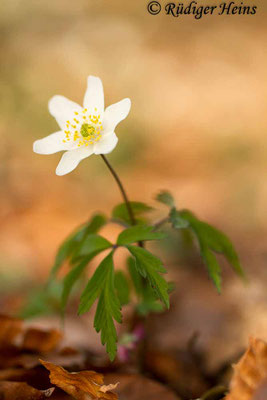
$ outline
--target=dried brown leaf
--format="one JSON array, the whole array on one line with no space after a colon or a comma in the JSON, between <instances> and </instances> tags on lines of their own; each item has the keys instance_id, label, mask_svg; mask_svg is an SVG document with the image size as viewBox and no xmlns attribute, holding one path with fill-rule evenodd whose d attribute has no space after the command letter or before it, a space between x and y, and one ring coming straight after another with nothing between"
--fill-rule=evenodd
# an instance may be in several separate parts
<instances>
[{"instance_id":1,"label":"dried brown leaf","mask_svg":"<svg viewBox=\"0 0 267 400\"><path fill-rule=\"evenodd\" d=\"M201 396L201 394L208 390L208 384L203 375L199 364L189 351L161 351L157 349L153 350L147 351L145 357L145 366L153 375L155 377L172 388L182 396L186 398L196 398Z\"/></svg>"},{"instance_id":2,"label":"dried brown leaf","mask_svg":"<svg viewBox=\"0 0 267 400\"><path fill-rule=\"evenodd\" d=\"M23 342L22 347L24 349L39 353L46 353L54 350L59 344L62 339L63 334L59 331L54 329L45 331L35 328L29 328L25 333Z\"/></svg>"},{"instance_id":3,"label":"dried brown leaf","mask_svg":"<svg viewBox=\"0 0 267 400\"><path fill-rule=\"evenodd\" d=\"M259 387L256 391L253 397L253 400L266 400L267 398L267 380L265 380Z\"/></svg>"},{"instance_id":4,"label":"dried brown leaf","mask_svg":"<svg viewBox=\"0 0 267 400\"><path fill-rule=\"evenodd\" d=\"M15 339L22 330L22 320L18 319L19 318L14 318L1 314L0 315L0 347L4 347L8 345L12 345L13 344Z\"/></svg>"},{"instance_id":5,"label":"dried brown leaf","mask_svg":"<svg viewBox=\"0 0 267 400\"><path fill-rule=\"evenodd\" d=\"M105 393L115 389L119 384L119 382L115 383L117 384L102 385L100 389L101 392Z\"/></svg>"},{"instance_id":6,"label":"dried brown leaf","mask_svg":"<svg viewBox=\"0 0 267 400\"><path fill-rule=\"evenodd\" d=\"M105 375L106 383L117 381L121 382L118 388L118 393L119 399L132 400L177 400L181 399L166 385L161 384L156 381L143 376L144 375L136 374L112 373ZM190 397L186 397L187 399Z\"/></svg>"},{"instance_id":7,"label":"dried brown leaf","mask_svg":"<svg viewBox=\"0 0 267 400\"><path fill-rule=\"evenodd\" d=\"M7 369L0 370L0 381L21 381L27 371L28 370L26 370L22 368L5 368Z\"/></svg>"},{"instance_id":8,"label":"dried brown leaf","mask_svg":"<svg viewBox=\"0 0 267 400\"><path fill-rule=\"evenodd\" d=\"M267 377L267 343L262 340L255 338L250 338L250 343L247 350L240 360L234 367L234 374L230 384L230 392L225 398L225 400L251 400L255 399L256 394L266 379Z\"/></svg>"},{"instance_id":9,"label":"dried brown leaf","mask_svg":"<svg viewBox=\"0 0 267 400\"><path fill-rule=\"evenodd\" d=\"M104 391L107 390L107 386L103 385L103 375L92 371L85 371L70 373L63 368L54 364L40 360L44 367L50 371L49 377L51 382L72 396L77 400L101 399L110 400L118 400L118 395L110 391ZM116 385L112 385L112 388L116 387Z\"/></svg>"},{"instance_id":10,"label":"dried brown leaf","mask_svg":"<svg viewBox=\"0 0 267 400\"><path fill-rule=\"evenodd\" d=\"M54 390L54 387L43 391L35 389L24 382L16 382L2 381L0 384L0 396L1 400L43 400L51 396Z\"/></svg>"},{"instance_id":11,"label":"dried brown leaf","mask_svg":"<svg viewBox=\"0 0 267 400\"><path fill-rule=\"evenodd\" d=\"M27 330L24 341L21 345L6 344L5 346L0 347L0 370L20 367L26 369L31 369L39 365L40 354L45 353L48 360L50 362L61 365L65 367L74 367L75 365L84 366L85 355L74 349L65 347L60 350L54 349L59 343L62 337L62 333L56 330L44 331L34 328L32 328ZM0 376L0 380L8 380L10 379L5 379Z\"/></svg>"}]
</instances>

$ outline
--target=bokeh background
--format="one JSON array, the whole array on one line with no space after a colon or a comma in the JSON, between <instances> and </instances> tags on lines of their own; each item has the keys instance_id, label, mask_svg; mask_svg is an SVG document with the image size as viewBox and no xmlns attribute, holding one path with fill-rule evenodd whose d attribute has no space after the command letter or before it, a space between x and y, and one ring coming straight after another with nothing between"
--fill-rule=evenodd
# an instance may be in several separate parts
<instances>
[{"instance_id":1,"label":"bokeh background","mask_svg":"<svg viewBox=\"0 0 267 400\"><path fill-rule=\"evenodd\" d=\"M0 122L0 277L2 311L17 310L26 291L46 281L57 247L66 235L93 212L101 210L107 212L122 199L100 157L94 156L86 160L70 175L58 178L54 172L60 155L42 156L32 153L32 142L58 129L56 123L48 113L47 102L55 94L62 94L78 102L82 101L88 74L100 76L103 80L107 105L126 97L132 99L132 109L128 118L118 126L119 144L109 158L124 181L131 199L155 204L153 199L160 188L173 191L179 206L192 209L198 216L224 230L234 241L250 281L245 287L225 265L223 295L217 295L202 267L194 267L186 256L177 267L177 291L173 296L174 310L164 317L166 322L155 342L165 346L181 346L195 330L200 332L200 343L210 354L212 364L234 354L247 343L249 335L253 334L267 339L266 290L267 234L266 204L267 200L266 81L267 56L266 51L266 24L267 6L263 1L255 0L259 10L255 16L207 16L197 21L191 16L172 18L163 14L152 16L148 14L146 1L98 0L53 0L2 0L0 6L1 51L0 68L1 117ZM172 330L173 319L178 326Z\"/></svg>"}]
</instances>

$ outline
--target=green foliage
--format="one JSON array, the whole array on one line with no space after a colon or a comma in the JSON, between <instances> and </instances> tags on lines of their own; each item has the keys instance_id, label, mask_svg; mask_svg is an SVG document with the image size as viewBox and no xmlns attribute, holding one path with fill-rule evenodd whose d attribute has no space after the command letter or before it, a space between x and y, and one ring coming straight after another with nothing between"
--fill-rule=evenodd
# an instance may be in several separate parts
<instances>
[{"instance_id":1,"label":"green foliage","mask_svg":"<svg viewBox=\"0 0 267 400\"><path fill-rule=\"evenodd\" d=\"M58 313L60 310L60 298L62 290L62 283L54 281L48 284L48 285L37 288L34 290L29 291L25 304L20 311L18 316L23 319L27 319L34 318L41 315L48 315Z\"/></svg>"},{"instance_id":2,"label":"green foliage","mask_svg":"<svg viewBox=\"0 0 267 400\"><path fill-rule=\"evenodd\" d=\"M112 218L124 224L128 225L132 225L129 215L128 210L125 203L122 203L116 206L115 206L112 212ZM131 201L130 204L134 214L137 223L144 223L145 221L143 217L142 219L142 215L152 210L153 208L141 202L137 202Z\"/></svg>"},{"instance_id":3,"label":"green foliage","mask_svg":"<svg viewBox=\"0 0 267 400\"><path fill-rule=\"evenodd\" d=\"M106 348L111 360L115 359L117 347L116 345L117 339L117 335L113 319L120 323L121 321L120 301L116 294L114 282L113 252L111 252L101 263L88 283L81 297L79 309L79 314L83 314L89 310L97 298L99 298L94 321L94 326L97 332L101 332L101 341L103 345L106 344Z\"/></svg>"},{"instance_id":4,"label":"green foliage","mask_svg":"<svg viewBox=\"0 0 267 400\"><path fill-rule=\"evenodd\" d=\"M194 214L187 210L179 211L176 209L174 200L172 196L169 192L162 192L157 196L157 200L169 206L170 207L169 220L173 228L178 230L188 228L194 233L198 241L202 258L206 265L208 272L219 293L221 290L221 269L217 259L214 253L219 253L224 255L234 270L239 276L244 277L244 273L239 261L238 256L231 242L227 236L219 230L204 222L199 220Z\"/></svg>"},{"instance_id":5,"label":"green foliage","mask_svg":"<svg viewBox=\"0 0 267 400\"><path fill-rule=\"evenodd\" d=\"M105 216L102 214L97 214L92 217L92 218L88 223L86 229L85 235L99 232L100 229L106 224L107 220L106 216Z\"/></svg>"},{"instance_id":6,"label":"green foliage","mask_svg":"<svg viewBox=\"0 0 267 400\"><path fill-rule=\"evenodd\" d=\"M96 252L100 252L111 247L112 247L112 242L111 244L108 240L101 236L96 234L91 234L87 235L79 246L76 250L75 255L73 258L74 261L79 259L85 256L91 255L91 254Z\"/></svg>"},{"instance_id":7,"label":"green foliage","mask_svg":"<svg viewBox=\"0 0 267 400\"><path fill-rule=\"evenodd\" d=\"M201 396L200 400L224 400L227 393L227 388L221 385L214 387L206 392Z\"/></svg>"},{"instance_id":8,"label":"green foliage","mask_svg":"<svg viewBox=\"0 0 267 400\"><path fill-rule=\"evenodd\" d=\"M96 255L109 248L112 247L112 243L111 243L101 236L96 234L88 234L76 248L71 260L74 265L65 277L63 281L63 288L61 302L63 311L64 311L71 291L73 287L82 274L88 264Z\"/></svg>"},{"instance_id":9,"label":"green foliage","mask_svg":"<svg viewBox=\"0 0 267 400\"><path fill-rule=\"evenodd\" d=\"M121 322L121 318L120 307L129 302L129 287L127 279L122 271L119 271L114 274L113 262L113 251L101 262L101 263L89 281L80 299L79 314L82 314L90 310L94 302L98 299L98 304L94 321L94 325L97 332L101 331L101 342L105 344L111 360L113 360L116 354L116 346L117 336L114 321ZM79 236L75 235L75 246L67 253L73 266L63 280L63 288L61 302L63 310L65 309L69 295L74 285L81 276L87 265L91 259L101 252L109 248L114 248L113 244L103 237L95 233L88 233L88 228L85 235L84 230L79 230ZM169 304L167 290L168 285L159 273L165 271L160 260L145 250L141 253L136 252L134 247L131 252L135 255L138 266L139 273L147 278L153 289L148 284L144 292L143 301L140 305L140 309L143 314L150 310L161 310L162 306L157 300L158 298L162 300L167 307ZM118 237L117 246L127 246L133 243L148 240L154 240L164 238L165 234L154 231L154 227L143 225L138 225L125 229ZM73 237L71 237L67 243L71 242L73 247ZM129 246L130 252L134 246Z\"/></svg>"},{"instance_id":10,"label":"green foliage","mask_svg":"<svg viewBox=\"0 0 267 400\"><path fill-rule=\"evenodd\" d=\"M70 270L63 280L63 288L61 300L62 307L62 311L64 312L70 293L73 287L79 278L86 267L88 263L89 262L85 259Z\"/></svg>"},{"instance_id":11,"label":"green foliage","mask_svg":"<svg viewBox=\"0 0 267 400\"><path fill-rule=\"evenodd\" d=\"M164 306L162 302L160 302L157 295L147 280L142 277L136 268L135 261L134 257L129 257L127 263L129 274L131 278L135 292L137 293L138 303L136 307L136 310L140 315L145 316L152 312L153 313L159 313L164 310ZM168 293L172 292L174 288L174 284L171 282L167 282L168 289Z\"/></svg>"},{"instance_id":12,"label":"green foliage","mask_svg":"<svg viewBox=\"0 0 267 400\"><path fill-rule=\"evenodd\" d=\"M62 292L61 301L62 310L64 313L66 306L67 302L70 294L73 287L80 277L90 261L98 254L103 250L98 250L94 252L93 252L89 255L85 257L76 265L72 267L72 268L67 274L64 278L63 283L63 288Z\"/></svg>"},{"instance_id":13,"label":"green foliage","mask_svg":"<svg viewBox=\"0 0 267 400\"><path fill-rule=\"evenodd\" d=\"M64 262L65 261L73 256L87 235L95 233L99 231L102 226L106 223L106 217L101 214L97 214L87 223L83 224L80 228L73 233L67 237L60 247L57 253L54 264L51 271L50 279L53 279Z\"/></svg>"},{"instance_id":14,"label":"green foliage","mask_svg":"<svg viewBox=\"0 0 267 400\"><path fill-rule=\"evenodd\" d=\"M119 270L115 272L115 278L114 283L115 287L121 306L126 305L129 303L130 299L130 290L128 281L123 271Z\"/></svg>"},{"instance_id":15,"label":"green foliage","mask_svg":"<svg viewBox=\"0 0 267 400\"><path fill-rule=\"evenodd\" d=\"M125 245L137 242L144 241L153 240L157 240L162 239L166 237L166 234L162 232L155 232L153 226L139 225L137 225L126 229L119 235L117 240L117 244L125 246Z\"/></svg>"},{"instance_id":16,"label":"green foliage","mask_svg":"<svg viewBox=\"0 0 267 400\"><path fill-rule=\"evenodd\" d=\"M162 303L158 301L153 290L152 290L150 286L146 285L144 289L143 296L144 294L142 301L138 303L136 309L139 315L144 316L146 316L151 313L159 313L163 311L164 307Z\"/></svg>"},{"instance_id":17,"label":"green foliage","mask_svg":"<svg viewBox=\"0 0 267 400\"><path fill-rule=\"evenodd\" d=\"M103 215L99 214L93 217L89 222L81 226L75 233L70 235L63 243L60 247L56 257L56 259L50 275L50 284L54 279L56 274L64 261L69 260L72 268L65 277L63 281L63 286L61 298L62 311L64 312L71 290L83 272L90 260L102 251L112 246L112 244L104 238L96 234L99 230L106 222L106 219Z\"/></svg>"},{"instance_id":18,"label":"green foliage","mask_svg":"<svg viewBox=\"0 0 267 400\"><path fill-rule=\"evenodd\" d=\"M189 222L186 219L182 218L180 212L174 207L173 207L170 212L169 217L170 217L170 221L174 229L183 229L188 227L189 226Z\"/></svg>"},{"instance_id":19,"label":"green foliage","mask_svg":"<svg viewBox=\"0 0 267 400\"><path fill-rule=\"evenodd\" d=\"M156 196L156 200L161 203L170 207L174 207L175 206L175 202L173 197L171 193L167 191L162 191Z\"/></svg>"},{"instance_id":20,"label":"green foliage","mask_svg":"<svg viewBox=\"0 0 267 400\"><path fill-rule=\"evenodd\" d=\"M133 284L136 293L138 298L138 303L136 309L139 314L144 316L152 312L156 313L163 311L164 307L162 303L158 299L154 291L147 280L144 279L137 270L135 264L135 259L132 257L128 257L128 268Z\"/></svg>"},{"instance_id":21,"label":"green foliage","mask_svg":"<svg viewBox=\"0 0 267 400\"><path fill-rule=\"evenodd\" d=\"M132 226L126 205L121 203L113 209L112 219L127 227L118 236L115 245L97 233L106 222L106 218L98 214L67 238L59 249L51 275L53 278L65 260L69 261L71 268L63 280L63 286L61 296L61 304L64 311L69 296L75 284L82 276L89 262L98 254L110 248L110 253L103 259L88 282L81 296L78 313L82 314L89 311L94 303L98 300L94 321L94 326L97 332L101 332L101 340L107 351L111 360L115 359L117 348L117 335L114 321L121 322L121 307L129 303L130 295L129 276L138 300L136 310L140 315L145 316L151 312L161 312L165 307L169 308L169 294L173 289L174 285L166 281L162 275L166 272L161 260L143 247L146 241L165 239L166 234L157 230L163 222L169 222L175 230L193 234L197 239L203 259L207 267L208 272L218 291L221 291L221 269L215 253L222 253L238 275L244 276L236 251L227 236L212 226L200 220L188 210L177 210L173 196L165 191L157 195L157 200L169 207L169 215L160 222L151 226L145 224L142 215L151 210L146 204L138 202L130 203L137 221L136 225ZM121 270L114 272L113 255L117 248L123 246L130 252L131 256L128 261L128 276Z\"/></svg>"},{"instance_id":22,"label":"green foliage","mask_svg":"<svg viewBox=\"0 0 267 400\"><path fill-rule=\"evenodd\" d=\"M160 259L155 256L145 249L137 246L128 245L127 247L130 253L134 256L135 260L135 265L136 269L142 277L148 280L156 295L165 305L168 309L169 307L168 285L167 283L160 273L167 273Z\"/></svg>"},{"instance_id":23,"label":"green foliage","mask_svg":"<svg viewBox=\"0 0 267 400\"><path fill-rule=\"evenodd\" d=\"M129 258L128 256L127 264L128 270L131 277L134 288L136 293L139 298L139 299L144 296L143 295L144 286L146 283L145 279L140 275L136 268L135 261L135 260L131 255Z\"/></svg>"},{"instance_id":24,"label":"green foliage","mask_svg":"<svg viewBox=\"0 0 267 400\"><path fill-rule=\"evenodd\" d=\"M223 254L236 273L240 276L244 278L244 273L237 254L230 240L225 234L208 224L200 220L189 211L185 210L180 212L181 218L187 221L190 227L195 234L198 241L202 257L207 267L210 276L219 292L221 291L221 269L214 253L218 253Z\"/></svg>"}]
</instances>

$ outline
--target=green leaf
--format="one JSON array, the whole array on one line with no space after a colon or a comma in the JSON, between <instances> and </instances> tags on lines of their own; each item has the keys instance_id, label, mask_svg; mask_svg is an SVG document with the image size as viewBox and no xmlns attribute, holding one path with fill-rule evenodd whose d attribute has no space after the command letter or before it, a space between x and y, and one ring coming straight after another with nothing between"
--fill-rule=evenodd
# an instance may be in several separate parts
<instances>
[{"instance_id":1,"label":"green leaf","mask_svg":"<svg viewBox=\"0 0 267 400\"><path fill-rule=\"evenodd\" d=\"M221 291L221 269L215 255L202 243L200 243L200 247L201 255L207 267L209 275L213 281L218 292L219 294Z\"/></svg>"},{"instance_id":2,"label":"green leaf","mask_svg":"<svg viewBox=\"0 0 267 400\"><path fill-rule=\"evenodd\" d=\"M108 240L101 236L96 234L91 234L86 236L79 249L76 253L75 256L76 259L85 256L89 255L97 251L98 252L102 251L111 247L112 247L112 243L108 241Z\"/></svg>"},{"instance_id":3,"label":"green leaf","mask_svg":"<svg viewBox=\"0 0 267 400\"><path fill-rule=\"evenodd\" d=\"M181 217L189 222L191 229L195 234L199 243L200 250L204 261L207 266L209 274L219 292L221 289L221 270L218 262L213 252L223 254L236 273L240 276L244 278L244 272L242 268L237 254L229 238L223 233L217 229L206 223L197 219L195 215L189 211L185 210L180 212Z\"/></svg>"},{"instance_id":4,"label":"green leaf","mask_svg":"<svg viewBox=\"0 0 267 400\"><path fill-rule=\"evenodd\" d=\"M189 226L189 222L185 219L181 217L180 212L174 207L173 207L170 212L170 215L169 213L171 223L174 229L183 229L188 227Z\"/></svg>"},{"instance_id":5,"label":"green leaf","mask_svg":"<svg viewBox=\"0 0 267 400\"><path fill-rule=\"evenodd\" d=\"M166 234L162 232L155 232L153 226L140 225L136 225L127 229L120 233L117 240L117 244L120 245L125 245L141 241L152 240L157 240L162 239L166 237Z\"/></svg>"},{"instance_id":6,"label":"green leaf","mask_svg":"<svg viewBox=\"0 0 267 400\"><path fill-rule=\"evenodd\" d=\"M131 257L129 257L127 261L128 270L136 293L140 299L143 295L144 287L144 280L143 278L137 270L136 267L135 258Z\"/></svg>"},{"instance_id":7,"label":"green leaf","mask_svg":"<svg viewBox=\"0 0 267 400\"><path fill-rule=\"evenodd\" d=\"M63 281L63 288L61 301L63 313L65 310L68 298L73 287L86 267L88 263L88 262L85 258L83 261L71 269L67 275L65 277Z\"/></svg>"},{"instance_id":8,"label":"green leaf","mask_svg":"<svg viewBox=\"0 0 267 400\"><path fill-rule=\"evenodd\" d=\"M111 361L113 361L116 355L117 347L116 343L117 341L117 335L115 325L113 319L120 323L122 322L121 315L119 298L116 295L114 285L114 270L113 266L112 253L107 257L107 262L109 265L104 286L99 299L94 321L94 325L97 332L101 332L101 341L103 345L106 344L106 349L110 357Z\"/></svg>"},{"instance_id":9,"label":"green leaf","mask_svg":"<svg viewBox=\"0 0 267 400\"><path fill-rule=\"evenodd\" d=\"M96 233L106 222L106 217L101 214L96 214L88 223L84 224L73 233L70 234L60 246L55 259L55 262L52 268L50 276L51 281L56 275L58 271L64 262L66 260L72 256L80 245L81 243L88 234Z\"/></svg>"},{"instance_id":10,"label":"green leaf","mask_svg":"<svg viewBox=\"0 0 267 400\"><path fill-rule=\"evenodd\" d=\"M168 284L168 293L171 293L175 290L176 286L174 282L173 281L169 281Z\"/></svg>"},{"instance_id":11,"label":"green leaf","mask_svg":"<svg viewBox=\"0 0 267 400\"><path fill-rule=\"evenodd\" d=\"M109 266L107 259L110 255L108 257L104 258L104 259L100 264L93 275L91 279L90 279L81 296L80 301L78 313L81 314L88 312L95 301L99 296L101 292L102 288L102 286L105 281Z\"/></svg>"},{"instance_id":12,"label":"green leaf","mask_svg":"<svg viewBox=\"0 0 267 400\"><path fill-rule=\"evenodd\" d=\"M92 218L87 225L86 232L84 233L88 234L91 234L96 233L106 224L107 220L107 218L102 214L96 214L96 215L92 217Z\"/></svg>"},{"instance_id":13,"label":"green leaf","mask_svg":"<svg viewBox=\"0 0 267 400\"><path fill-rule=\"evenodd\" d=\"M119 299L121 306L126 305L129 303L130 299L130 293L128 281L123 271L119 270L115 272L115 281L114 281L116 292L117 290L117 295Z\"/></svg>"},{"instance_id":14,"label":"green leaf","mask_svg":"<svg viewBox=\"0 0 267 400\"><path fill-rule=\"evenodd\" d=\"M60 311L60 298L62 290L62 283L57 281L52 281L52 282L44 286L39 287L33 290L30 290L26 300L25 304L19 312L18 315L20 318L25 319L35 318L44 315L57 315Z\"/></svg>"},{"instance_id":15,"label":"green leaf","mask_svg":"<svg viewBox=\"0 0 267 400\"><path fill-rule=\"evenodd\" d=\"M122 222L127 224L128 225L132 225L131 220L129 216L128 210L125 203L121 203L114 208L112 212L112 218L116 220L122 221ZM137 222L143 222L143 220L139 218L139 217L148 212L152 210L153 210L153 208L141 202L137 202L132 201L130 204L133 211L133 213Z\"/></svg>"},{"instance_id":16,"label":"green leaf","mask_svg":"<svg viewBox=\"0 0 267 400\"><path fill-rule=\"evenodd\" d=\"M171 193L167 191L162 191L156 196L156 200L159 202L172 208L173 207L175 206L175 202L173 197Z\"/></svg>"},{"instance_id":17,"label":"green leaf","mask_svg":"<svg viewBox=\"0 0 267 400\"><path fill-rule=\"evenodd\" d=\"M114 319L121 324L121 319L120 302L116 294L114 282L113 252L111 252L101 263L87 285L81 297L79 309L79 314L83 314L89 310L97 298L99 298L94 321L94 326L97 332L101 332L101 341L103 345L106 344L106 349L112 362L116 356L117 346L116 344L117 340L117 335L113 319Z\"/></svg>"},{"instance_id":18,"label":"green leaf","mask_svg":"<svg viewBox=\"0 0 267 400\"><path fill-rule=\"evenodd\" d=\"M165 273L166 271L162 264L161 260L155 256L145 249L137 246L128 245L127 247L130 252L135 258L135 267L142 277L147 279L159 299L169 308L168 284L165 280L159 273Z\"/></svg>"},{"instance_id":19,"label":"green leaf","mask_svg":"<svg viewBox=\"0 0 267 400\"><path fill-rule=\"evenodd\" d=\"M128 267L129 273L133 283L139 301L136 307L136 310L140 315L145 316L152 312L157 313L163 311L164 307L162 303L158 300L157 296L147 280L144 279L136 269L135 260L133 257L128 257Z\"/></svg>"},{"instance_id":20,"label":"green leaf","mask_svg":"<svg viewBox=\"0 0 267 400\"><path fill-rule=\"evenodd\" d=\"M55 261L50 274L50 279L54 278L65 260L71 255L77 245L83 237L85 230L85 226L83 226L74 234L73 234L66 239L59 248L59 249L56 256Z\"/></svg>"},{"instance_id":21,"label":"green leaf","mask_svg":"<svg viewBox=\"0 0 267 400\"><path fill-rule=\"evenodd\" d=\"M146 316L151 313L161 313L164 309L164 308L163 304L159 302L155 296L155 295L151 288L150 287L150 292L146 294L145 298L137 305L136 309L139 315Z\"/></svg>"},{"instance_id":22,"label":"green leaf","mask_svg":"<svg viewBox=\"0 0 267 400\"><path fill-rule=\"evenodd\" d=\"M73 287L83 272L90 261L98 254L103 250L99 250L94 252L82 259L82 261L72 268L64 278L63 283L63 287L61 299L61 304L63 312L65 311L66 305L70 294Z\"/></svg>"},{"instance_id":23,"label":"green leaf","mask_svg":"<svg viewBox=\"0 0 267 400\"><path fill-rule=\"evenodd\" d=\"M202 222L199 226L201 229L203 235L205 235L205 240L208 246L215 252L223 254L231 265L235 271L239 276L244 277L244 272L240 264L239 258L229 238L222 232L217 229L206 223Z\"/></svg>"},{"instance_id":24,"label":"green leaf","mask_svg":"<svg viewBox=\"0 0 267 400\"><path fill-rule=\"evenodd\" d=\"M227 393L227 388L221 385L214 387L203 394L199 400L221 400L225 399L225 397Z\"/></svg>"}]
</instances>

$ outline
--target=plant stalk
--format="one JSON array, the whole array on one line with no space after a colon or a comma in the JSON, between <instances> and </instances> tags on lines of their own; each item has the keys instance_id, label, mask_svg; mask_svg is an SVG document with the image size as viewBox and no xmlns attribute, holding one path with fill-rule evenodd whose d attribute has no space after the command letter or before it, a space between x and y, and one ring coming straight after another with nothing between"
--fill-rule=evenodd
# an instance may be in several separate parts
<instances>
[{"instance_id":1,"label":"plant stalk","mask_svg":"<svg viewBox=\"0 0 267 400\"><path fill-rule=\"evenodd\" d=\"M170 218L169 216L167 217L165 217L160 220L154 224L154 228L153 230L155 231L161 227L163 225L168 222L169 222Z\"/></svg>"},{"instance_id":2,"label":"plant stalk","mask_svg":"<svg viewBox=\"0 0 267 400\"><path fill-rule=\"evenodd\" d=\"M130 220L132 225L136 225L136 221L131 205L125 190L121 181L115 170L113 168L107 159L105 155L101 154L101 156L103 160L107 166L117 183L120 191L124 200L129 216Z\"/></svg>"},{"instance_id":3,"label":"plant stalk","mask_svg":"<svg viewBox=\"0 0 267 400\"><path fill-rule=\"evenodd\" d=\"M136 225L136 221L132 207L122 183L119 177L105 156L105 155L101 154L101 156L114 178L119 188L125 203L129 216L132 225ZM146 347L146 342L145 338L139 347L137 351L137 356L139 368L140 372L144 371L144 355ZM135 325L136 325L137 321L143 320L143 318L139 316L138 315L136 311L135 311L133 315L132 325L131 329L132 331ZM142 241L139 241L138 244L140 247L144 247Z\"/></svg>"}]
</instances>

